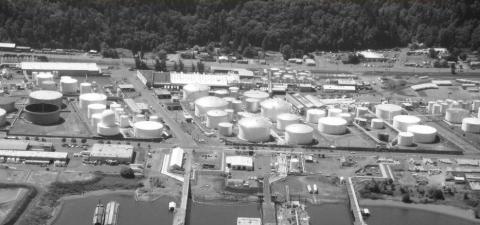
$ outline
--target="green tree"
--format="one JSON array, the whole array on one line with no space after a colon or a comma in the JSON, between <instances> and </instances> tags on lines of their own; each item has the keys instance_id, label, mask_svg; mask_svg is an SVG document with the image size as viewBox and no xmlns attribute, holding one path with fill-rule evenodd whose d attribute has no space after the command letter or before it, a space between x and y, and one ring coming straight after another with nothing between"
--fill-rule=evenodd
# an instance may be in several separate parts
<instances>
[{"instance_id":1,"label":"green tree","mask_svg":"<svg viewBox=\"0 0 480 225\"><path fill-rule=\"evenodd\" d=\"M126 166L122 166L120 169L120 174L122 177L130 179L135 177L133 169L130 169L132 168Z\"/></svg>"},{"instance_id":2,"label":"green tree","mask_svg":"<svg viewBox=\"0 0 480 225\"><path fill-rule=\"evenodd\" d=\"M199 61L197 63L197 71L200 73L204 73L205 71L205 64L203 62Z\"/></svg>"},{"instance_id":3,"label":"green tree","mask_svg":"<svg viewBox=\"0 0 480 225\"><path fill-rule=\"evenodd\" d=\"M179 60L178 63L178 72L184 72L184 64L182 60Z\"/></svg>"},{"instance_id":4,"label":"green tree","mask_svg":"<svg viewBox=\"0 0 480 225\"><path fill-rule=\"evenodd\" d=\"M291 46L288 44L281 46L280 52L283 56L284 59L287 60L291 58L293 54L293 50Z\"/></svg>"}]
</instances>

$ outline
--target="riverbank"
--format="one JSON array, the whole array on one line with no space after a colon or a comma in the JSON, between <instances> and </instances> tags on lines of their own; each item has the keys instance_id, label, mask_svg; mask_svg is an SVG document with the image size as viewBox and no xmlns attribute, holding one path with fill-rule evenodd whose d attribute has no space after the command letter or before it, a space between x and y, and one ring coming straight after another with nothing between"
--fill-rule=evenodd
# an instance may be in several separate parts
<instances>
[{"instance_id":1,"label":"riverbank","mask_svg":"<svg viewBox=\"0 0 480 225\"><path fill-rule=\"evenodd\" d=\"M477 223L480 223L480 219L476 219L474 215L474 210L467 210L452 206L435 204L427 204L405 203L401 202L392 200L382 200L360 199L359 203L361 207L366 206L379 206L394 207L410 209L423 210L455 217L463 219ZM376 212L370 212L373 214Z\"/></svg>"}]
</instances>

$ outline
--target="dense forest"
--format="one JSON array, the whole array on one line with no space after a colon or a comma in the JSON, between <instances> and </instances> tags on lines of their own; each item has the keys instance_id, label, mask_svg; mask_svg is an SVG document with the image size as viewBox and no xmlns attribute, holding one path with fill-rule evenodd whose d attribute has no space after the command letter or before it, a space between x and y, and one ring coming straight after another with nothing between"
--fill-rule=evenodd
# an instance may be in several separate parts
<instances>
[{"instance_id":1,"label":"dense forest","mask_svg":"<svg viewBox=\"0 0 480 225\"><path fill-rule=\"evenodd\" d=\"M37 48L45 48L104 49L110 47L120 47L137 51L142 50L163 49L169 52L198 45L206 45L213 42L231 50L242 50L248 46L260 47L266 50L278 50L285 45L308 52L316 50L349 50L370 48L374 49L404 46L413 41L423 42L428 46L441 46L451 48L467 48L476 50L480 49L480 1L474 0L309 0L268 0L263 1L217 0L0 0L0 41L8 41Z\"/></svg>"}]
</instances>

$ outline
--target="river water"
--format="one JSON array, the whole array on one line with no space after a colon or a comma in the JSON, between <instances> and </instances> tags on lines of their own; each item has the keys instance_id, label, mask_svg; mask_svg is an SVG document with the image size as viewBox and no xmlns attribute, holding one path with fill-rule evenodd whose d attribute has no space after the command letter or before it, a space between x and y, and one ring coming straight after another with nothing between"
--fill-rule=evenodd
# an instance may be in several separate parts
<instances>
[{"instance_id":1,"label":"river water","mask_svg":"<svg viewBox=\"0 0 480 225\"><path fill-rule=\"evenodd\" d=\"M348 225L352 224L352 216L346 204L344 203L328 203L330 204L313 205L309 204L306 209L310 217L310 225Z\"/></svg>"},{"instance_id":2,"label":"river water","mask_svg":"<svg viewBox=\"0 0 480 225\"><path fill-rule=\"evenodd\" d=\"M206 204L194 203L191 206L190 217L187 221L187 225L236 225L237 217L261 217L260 211L259 204L255 203L231 203L225 204L217 203L219 204L210 203Z\"/></svg>"}]
</instances>

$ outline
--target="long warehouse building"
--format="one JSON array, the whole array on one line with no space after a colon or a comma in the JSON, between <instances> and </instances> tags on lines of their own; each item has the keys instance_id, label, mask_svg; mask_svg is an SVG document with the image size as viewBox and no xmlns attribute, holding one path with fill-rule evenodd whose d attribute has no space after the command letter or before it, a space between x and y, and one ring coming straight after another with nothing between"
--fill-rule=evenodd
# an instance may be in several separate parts
<instances>
[{"instance_id":1,"label":"long warehouse building","mask_svg":"<svg viewBox=\"0 0 480 225\"><path fill-rule=\"evenodd\" d=\"M58 161L56 160L62 161L66 161L68 158L68 153L66 152L58 152L36 151L25 151L5 150L0 150L0 157L11 158L17 158L23 160L39 160Z\"/></svg>"},{"instance_id":2,"label":"long warehouse building","mask_svg":"<svg viewBox=\"0 0 480 225\"><path fill-rule=\"evenodd\" d=\"M32 75L32 72L53 72L51 73L57 72L61 76L86 76L84 75L93 76L97 76L102 74L99 66L95 63L79 63L57 62L21 62L20 66L23 73L28 75Z\"/></svg>"}]
</instances>

